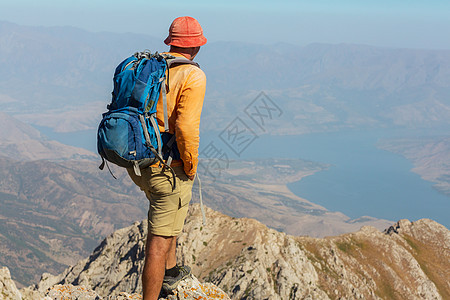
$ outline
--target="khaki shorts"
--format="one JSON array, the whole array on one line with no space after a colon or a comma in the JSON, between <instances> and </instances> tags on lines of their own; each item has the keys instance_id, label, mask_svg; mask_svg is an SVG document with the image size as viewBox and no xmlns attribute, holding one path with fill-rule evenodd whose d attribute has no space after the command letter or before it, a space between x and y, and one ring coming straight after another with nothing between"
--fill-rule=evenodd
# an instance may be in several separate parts
<instances>
[{"instance_id":1,"label":"khaki shorts","mask_svg":"<svg viewBox=\"0 0 450 300\"><path fill-rule=\"evenodd\" d=\"M192 196L192 191L193 181L188 178L185 173L182 166L173 167L176 175L176 189L172 191L173 179L172 173L169 170L156 167L149 167L141 170L142 176L137 176L132 168L127 170L134 183L140 187L145 193L150 202L148 217L148 231L154 235L167 236L176 236L181 233L187 214L188 206Z\"/></svg>"}]
</instances>

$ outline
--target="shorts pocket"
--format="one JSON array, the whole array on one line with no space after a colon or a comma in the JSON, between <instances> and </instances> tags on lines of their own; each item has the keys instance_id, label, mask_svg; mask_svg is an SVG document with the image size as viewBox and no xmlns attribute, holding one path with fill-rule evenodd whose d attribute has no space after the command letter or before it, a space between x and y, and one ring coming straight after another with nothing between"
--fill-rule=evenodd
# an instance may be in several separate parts
<instances>
[{"instance_id":1,"label":"shorts pocket","mask_svg":"<svg viewBox=\"0 0 450 300\"><path fill-rule=\"evenodd\" d=\"M160 196L165 196L173 194L178 192L179 186L178 188L178 183L176 190L173 190L173 181L174 179L170 171L160 172L160 169L159 171L152 173L152 174L148 182L149 189L151 193Z\"/></svg>"}]
</instances>

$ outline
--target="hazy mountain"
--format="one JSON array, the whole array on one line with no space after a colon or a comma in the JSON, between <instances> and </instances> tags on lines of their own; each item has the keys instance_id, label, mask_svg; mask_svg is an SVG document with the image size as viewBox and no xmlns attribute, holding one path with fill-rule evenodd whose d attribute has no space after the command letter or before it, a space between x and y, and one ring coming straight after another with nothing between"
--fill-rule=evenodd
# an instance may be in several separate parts
<instances>
[{"instance_id":1,"label":"hazy mountain","mask_svg":"<svg viewBox=\"0 0 450 300\"><path fill-rule=\"evenodd\" d=\"M201 51L197 59L209 78L202 124L203 130L222 130L238 113L243 111L263 89L285 114L276 122L273 133L294 134L356 128L392 127L399 126L410 128L449 127L450 113L450 51L440 50L391 49L349 44L315 44L302 47L287 44L267 45L225 42L208 43ZM0 103L4 103L4 110L21 116L32 123L51 127L60 131L72 131L96 127L100 114L110 99L112 73L119 61L138 50L150 49L163 51L168 48L161 42L149 36L130 34L94 33L68 27L30 27L0 22L0 61L3 67L0 71ZM62 127L60 123L73 121Z\"/></svg>"},{"instance_id":2,"label":"hazy mountain","mask_svg":"<svg viewBox=\"0 0 450 300\"><path fill-rule=\"evenodd\" d=\"M178 239L178 262L190 265L195 276L217 285L235 299L447 299L450 295L448 283L450 230L426 218L412 223L403 219L383 233L372 227L365 227L354 233L322 239L290 236L270 229L253 219L235 219L207 209L209 224L202 227L199 206L192 207L183 232ZM26 293L42 293L55 284L76 284L91 289L101 296L115 295L119 292L140 293L142 288L139 277L142 272L146 222L142 222L116 232L104 240L89 257L66 269L62 274L54 276L46 273L36 286L22 291Z\"/></svg>"},{"instance_id":3,"label":"hazy mountain","mask_svg":"<svg viewBox=\"0 0 450 300\"><path fill-rule=\"evenodd\" d=\"M0 94L5 94L18 101L28 105L24 106L17 103L10 103L15 112L35 112L45 109L65 107L75 107L96 100L109 99L112 75L115 67L122 57L134 53L136 49L150 48L157 43L153 37L131 34L117 34L103 33L97 34L70 27L37 27L21 26L6 22L0 22L0 62L4 67L0 72Z\"/></svg>"},{"instance_id":4,"label":"hazy mountain","mask_svg":"<svg viewBox=\"0 0 450 300\"><path fill-rule=\"evenodd\" d=\"M65 145L56 141L48 140L46 137L42 136L40 132L31 126L24 123L0 111L0 152L2 156L6 156L11 158L14 160L21 160L25 161L32 160L38 160L42 159L56 161L71 159L93 159L97 158L97 155L84 149Z\"/></svg>"},{"instance_id":5,"label":"hazy mountain","mask_svg":"<svg viewBox=\"0 0 450 300\"><path fill-rule=\"evenodd\" d=\"M444 137L440 136L438 137L422 137L384 140L379 143L379 147L402 155L413 162L414 166L412 170L420 175L426 180L437 183L433 186L441 192L449 196L450 196L450 137L446 136Z\"/></svg>"}]
</instances>

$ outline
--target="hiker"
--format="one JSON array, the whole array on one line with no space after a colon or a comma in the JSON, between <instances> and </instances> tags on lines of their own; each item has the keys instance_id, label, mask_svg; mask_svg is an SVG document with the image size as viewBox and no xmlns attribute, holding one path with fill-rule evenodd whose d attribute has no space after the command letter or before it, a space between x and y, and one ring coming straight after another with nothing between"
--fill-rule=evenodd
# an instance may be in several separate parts
<instances>
[{"instance_id":1,"label":"hiker","mask_svg":"<svg viewBox=\"0 0 450 300\"><path fill-rule=\"evenodd\" d=\"M191 274L191 269L187 266L178 266L176 260L176 249L177 237L182 231L192 193L193 181L196 173L198 161L199 133L200 120L206 85L206 78L204 73L198 66L190 64L180 64L173 66L169 69L167 99L168 120L169 134L175 134L176 140L174 144L175 154L170 165L175 174L175 179L170 170L158 163L140 170L142 176L137 176L132 168L127 169L131 178L145 193L150 202L148 214L148 234L145 249L145 260L142 278L143 292L143 300L158 299L161 288L166 292L175 289L179 282ZM187 16L177 18L173 21L169 29L169 34L164 43L170 46L169 54L176 57L183 57L193 61L201 46L205 45L207 40L204 36L202 28L196 19ZM164 130L163 101L159 100L157 106L157 112L156 119L162 133Z\"/></svg>"}]
</instances>

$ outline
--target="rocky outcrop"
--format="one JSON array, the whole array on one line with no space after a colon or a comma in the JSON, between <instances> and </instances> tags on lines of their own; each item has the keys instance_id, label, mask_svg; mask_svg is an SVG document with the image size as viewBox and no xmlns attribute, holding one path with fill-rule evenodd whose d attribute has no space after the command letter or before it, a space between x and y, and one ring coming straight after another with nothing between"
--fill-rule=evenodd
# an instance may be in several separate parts
<instances>
[{"instance_id":1,"label":"rocky outcrop","mask_svg":"<svg viewBox=\"0 0 450 300\"><path fill-rule=\"evenodd\" d=\"M10 273L8 268L4 267L0 269L0 300L18 300L22 299L22 296L11 277Z\"/></svg>"},{"instance_id":2,"label":"rocky outcrop","mask_svg":"<svg viewBox=\"0 0 450 300\"><path fill-rule=\"evenodd\" d=\"M184 262L193 266L194 273L205 279L218 285L234 299L248 298L255 299L377 299L450 299L450 286L448 282L450 266L450 233L447 228L431 220L425 219L414 222L403 220L393 226L397 233L393 233L392 229L382 232L370 226L365 226L358 232L320 239L308 237L293 237L267 228L258 222L248 219L234 219L212 212L207 227L201 227L200 218L190 218L184 234L179 238L180 247Z\"/></svg>"},{"instance_id":3,"label":"rocky outcrop","mask_svg":"<svg viewBox=\"0 0 450 300\"><path fill-rule=\"evenodd\" d=\"M137 293L130 294L126 292L122 292L103 297L91 289L82 285L62 284L57 284L49 288L44 292L28 289L24 289L23 298L13 283L11 285L5 286L1 291L0 299L10 300L15 299L19 300L24 299L43 300L100 300L104 299L111 300L141 300L142 296ZM217 299L229 300L230 299L221 289L214 285L209 283L200 283L196 277L192 276L180 282L176 289L169 295L161 295L159 300L203 300L208 299L212 300Z\"/></svg>"},{"instance_id":4,"label":"rocky outcrop","mask_svg":"<svg viewBox=\"0 0 450 300\"><path fill-rule=\"evenodd\" d=\"M449 240L450 236L449 231L445 227L430 220L423 219L413 223L406 220L401 221L383 233L370 227L364 227L358 232L320 240L304 238L298 238L299 243L314 266L319 276L318 282L330 298L375 299L448 299L450 290L448 282L450 266ZM411 234L411 231L424 233L422 234Z\"/></svg>"},{"instance_id":5,"label":"rocky outcrop","mask_svg":"<svg viewBox=\"0 0 450 300\"><path fill-rule=\"evenodd\" d=\"M369 225L354 233L325 238L295 237L270 229L253 219L234 219L207 208L207 225L202 225L200 208L193 204L182 235L178 238L178 262L191 265L193 274L201 280L215 284L233 299L450 299L450 272L450 233L448 229L432 220L424 219L414 222L403 220L382 232ZM105 239L90 257L69 268L63 273L57 276L46 274L39 284L26 290L41 293L58 284L70 284L83 286L95 292L101 297L118 296L122 292L141 293L140 274L142 269L143 249L146 230L146 221L120 230ZM189 281L185 287L189 289L195 285ZM204 291L208 284L200 284L200 290Z\"/></svg>"},{"instance_id":6,"label":"rocky outcrop","mask_svg":"<svg viewBox=\"0 0 450 300\"><path fill-rule=\"evenodd\" d=\"M141 278L144 255L144 243L147 230L146 226L147 222L137 222L133 225L117 231L105 239L94 251L91 256L66 269L62 274L54 276L45 272L37 285L23 289L22 293L32 298L43 297L51 292L51 299L60 299L59 296L69 294L87 298L72 298L76 299L123 299L118 296L125 295L124 291L140 294L142 290ZM219 287L209 283L201 283L193 276L180 283L173 295L169 295L165 298L169 300L182 299L230 299ZM130 299L140 299L137 295Z\"/></svg>"},{"instance_id":7,"label":"rocky outcrop","mask_svg":"<svg viewBox=\"0 0 450 300\"><path fill-rule=\"evenodd\" d=\"M229 300L230 298L221 290L213 284L201 283L193 276L182 281L173 292L173 294L161 296L159 300L192 300L211 299L209 300L218 299ZM141 300L142 296L137 293L130 294L125 292L120 293L106 297L102 297L92 290L81 286L76 286L69 284L62 285L58 284L48 289L45 295L45 300L50 299L60 300L65 299L90 300L99 300L103 299L112 300Z\"/></svg>"},{"instance_id":8,"label":"rocky outcrop","mask_svg":"<svg viewBox=\"0 0 450 300\"><path fill-rule=\"evenodd\" d=\"M141 222L119 230L105 239L94 251L91 256L66 269L62 274L55 276L45 273L40 281L33 289L43 293L51 287L57 284L66 284L81 285L91 289L103 297L114 295L124 291L137 292L142 292L140 277L142 273L144 254L144 239L146 232L146 222Z\"/></svg>"}]
</instances>

